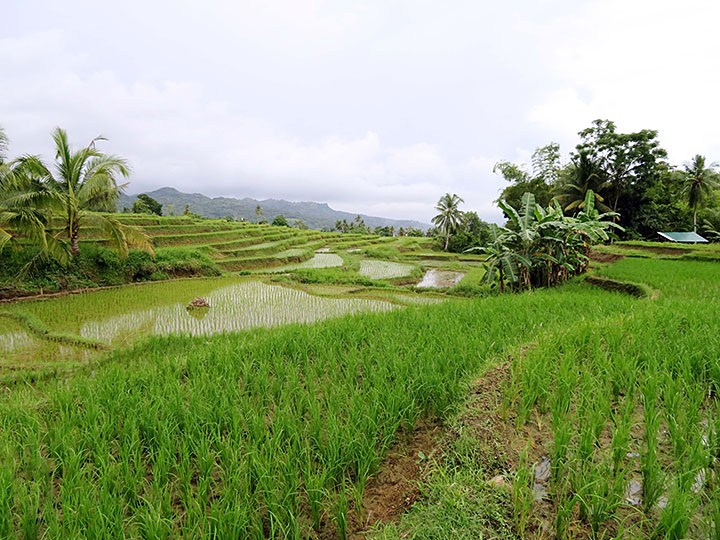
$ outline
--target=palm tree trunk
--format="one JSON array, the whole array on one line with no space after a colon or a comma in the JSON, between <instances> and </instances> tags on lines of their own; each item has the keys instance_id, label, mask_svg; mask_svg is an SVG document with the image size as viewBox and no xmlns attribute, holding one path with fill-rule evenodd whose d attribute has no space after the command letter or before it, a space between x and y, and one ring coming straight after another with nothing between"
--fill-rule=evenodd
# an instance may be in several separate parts
<instances>
[{"instance_id":1,"label":"palm tree trunk","mask_svg":"<svg viewBox=\"0 0 720 540\"><path fill-rule=\"evenodd\" d=\"M79 250L78 240L79 236L79 223L75 220L71 220L70 225L69 231L70 235L70 246L72 255L75 256L79 255L80 251Z\"/></svg>"},{"instance_id":2,"label":"palm tree trunk","mask_svg":"<svg viewBox=\"0 0 720 540\"><path fill-rule=\"evenodd\" d=\"M444 249L444 251L447 251L448 249L450 234L449 229L446 234L446 239Z\"/></svg>"},{"instance_id":3,"label":"palm tree trunk","mask_svg":"<svg viewBox=\"0 0 720 540\"><path fill-rule=\"evenodd\" d=\"M499 284L500 292L503 293L504 293L504 283L502 267L501 265L499 268Z\"/></svg>"},{"instance_id":4,"label":"palm tree trunk","mask_svg":"<svg viewBox=\"0 0 720 540\"><path fill-rule=\"evenodd\" d=\"M693 230L696 234L697 230L697 210L696 208L694 212L693 225Z\"/></svg>"}]
</instances>

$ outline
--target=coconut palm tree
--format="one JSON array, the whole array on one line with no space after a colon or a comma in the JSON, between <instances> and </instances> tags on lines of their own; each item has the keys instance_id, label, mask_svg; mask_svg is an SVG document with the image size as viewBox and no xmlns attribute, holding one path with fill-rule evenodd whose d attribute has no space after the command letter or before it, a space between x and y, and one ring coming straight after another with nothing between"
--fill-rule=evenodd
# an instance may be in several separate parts
<instances>
[{"instance_id":1,"label":"coconut palm tree","mask_svg":"<svg viewBox=\"0 0 720 540\"><path fill-rule=\"evenodd\" d=\"M587 153L583 152L574 157L568 172L569 176L560 183L556 190L557 199L562 203L566 212L572 211L576 212L583 209L588 191L593 191L595 203L598 209L604 212L611 211L610 207L604 204L604 197L600 194L608 189L610 184L600 164L592 159Z\"/></svg>"},{"instance_id":2,"label":"coconut palm tree","mask_svg":"<svg viewBox=\"0 0 720 540\"><path fill-rule=\"evenodd\" d=\"M32 180L15 167L15 162L8 162L7 151L9 139L0 126L0 252L12 241L20 248L20 244L15 242L17 235L29 239L40 248L39 256L49 256L63 262L68 260L68 252L64 245L48 234L50 214L55 198L47 192L39 182Z\"/></svg>"},{"instance_id":3,"label":"coconut palm tree","mask_svg":"<svg viewBox=\"0 0 720 540\"><path fill-rule=\"evenodd\" d=\"M450 235L461 223L463 218L463 213L459 209L459 204L465 201L455 194L451 195L447 193L440 198L435 208L440 213L432 218L432 222L438 227L445 237L445 241L444 250L447 251L449 243Z\"/></svg>"},{"instance_id":4,"label":"coconut palm tree","mask_svg":"<svg viewBox=\"0 0 720 540\"><path fill-rule=\"evenodd\" d=\"M54 172L38 156L24 156L18 160L18 170L24 175L40 183L48 193L56 199L55 206L65 223L62 233L66 234L70 244L70 250L73 256L79 254L78 240L81 228L88 225L98 227L108 239L111 246L125 255L130 247L137 247L152 252L152 246L148 237L138 229L121 224L118 220L111 216L101 214L97 211L113 211L115 202L124 186L117 183L117 176L128 177L130 170L127 161L117 156L104 154L96 149L96 142L104 140L101 136L93 139L88 146L75 151L70 147L66 131L58 127L52 134L56 149Z\"/></svg>"},{"instance_id":5,"label":"coconut palm tree","mask_svg":"<svg viewBox=\"0 0 720 540\"><path fill-rule=\"evenodd\" d=\"M713 189L720 187L720 183L718 181L717 164L706 165L706 160L704 156L698 154L688 163L684 164L682 193L686 195L688 204L693 213L693 222L694 232L697 232L697 215L698 209L706 204L707 200L711 197Z\"/></svg>"}]
</instances>

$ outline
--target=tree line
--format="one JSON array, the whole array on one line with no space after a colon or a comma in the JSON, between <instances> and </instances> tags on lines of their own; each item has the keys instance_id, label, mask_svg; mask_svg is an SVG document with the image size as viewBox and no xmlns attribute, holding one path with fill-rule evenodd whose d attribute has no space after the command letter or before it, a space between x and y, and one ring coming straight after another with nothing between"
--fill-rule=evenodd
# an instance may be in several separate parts
<instances>
[{"instance_id":1,"label":"tree line","mask_svg":"<svg viewBox=\"0 0 720 540\"><path fill-rule=\"evenodd\" d=\"M660 145L657 131L648 129L629 133L620 133L614 122L607 120L595 120L590 127L579 132L580 141L571 153L568 163L562 163L559 144L552 142L536 149L532 155L531 164L518 164L507 161L498 161L493 170L510 183L498 198L517 209L525 192L533 193L539 205L547 206L555 198L567 213L581 212L587 191L594 191L596 205L601 211L618 213L617 221L624 229L623 236L628 239L655 238L658 231L678 231L691 230L709 233L720 229L720 202L717 191L720 187L717 164L708 162L705 156L697 155L679 167L668 163L667 152Z\"/></svg>"}]
</instances>

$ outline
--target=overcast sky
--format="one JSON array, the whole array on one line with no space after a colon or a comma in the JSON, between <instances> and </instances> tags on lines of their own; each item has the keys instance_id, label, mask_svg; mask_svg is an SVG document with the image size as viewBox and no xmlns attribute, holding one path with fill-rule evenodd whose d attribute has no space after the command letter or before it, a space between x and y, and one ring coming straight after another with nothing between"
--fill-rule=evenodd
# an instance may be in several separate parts
<instances>
[{"instance_id":1,"label":"overcast sky","mask_svg":"<svg viewBox=\"0 0 720 540\"><path fill-rule=\"evenodd\" d=\"M550 0L499 2L439 0L316 1L135 1L111 2L3 0L0 21L0 122L11 139L11 153L39 153L51 158L50 132L56 125L66 128L74 145L84 145L98 133L109 138L100 148L129 158L133 167L130 194L166 186L209 195L320 201L342 210L429 222L436 200L446 192L457 193L486 220L500 219L494 201L505 182L491 172L497 160L526 161L534 148L556 140L566 156L577 142L577 133L597 117L614 120L622 131L657 129L673 163L680 163L698 152L720 161L720 31L720 2L693 0Z\"/></svg>"}]
</instances>

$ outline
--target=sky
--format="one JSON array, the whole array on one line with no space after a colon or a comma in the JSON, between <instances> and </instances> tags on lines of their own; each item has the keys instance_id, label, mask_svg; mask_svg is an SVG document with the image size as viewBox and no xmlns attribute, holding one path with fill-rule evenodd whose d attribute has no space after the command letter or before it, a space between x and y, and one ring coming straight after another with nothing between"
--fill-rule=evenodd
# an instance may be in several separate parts
<instances>
[{"instance_id":1,"label":"sky","mask_svg":"<svg viewBox=\"0 0 720 540\"><path fill-rule=\"evenodd\" d=\"M108 138L99 149L129 158L133 171L127 191L133 194L165 186L208 195L326 202L338 210L430 222L438 198L448 191L464 198L463 210L472 210L488 221L502 221L494 201L507 183L491 170L499 159L527 163L534 148L558 141L565 159L578 141L577 133L597 118L613 120L622 132L656 128L673 164L680 164L699 152L720 161L720 38L716 28L720 15L720 2L709 0L517 0L513 2L396 0L323 0L157 1L2 0L0 23L0 124L11 139L10 154L33 153L52 159L51 131L57 126L67 129L72 143L82 147L98 134Z\"/></svg>"}]
</instances>

